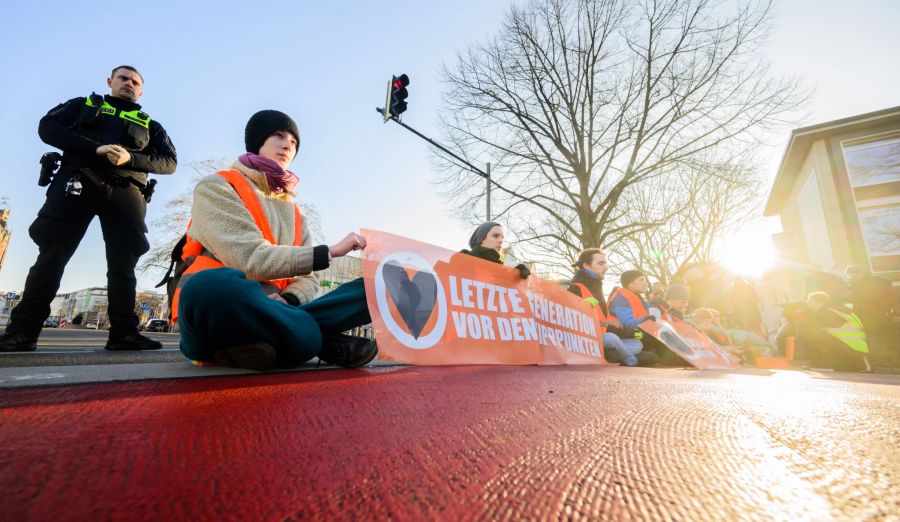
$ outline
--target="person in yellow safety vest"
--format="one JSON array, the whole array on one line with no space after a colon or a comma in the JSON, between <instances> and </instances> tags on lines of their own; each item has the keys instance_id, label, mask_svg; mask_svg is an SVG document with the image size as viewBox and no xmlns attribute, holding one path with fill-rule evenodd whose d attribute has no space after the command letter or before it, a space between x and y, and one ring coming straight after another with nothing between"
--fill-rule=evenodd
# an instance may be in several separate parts
<instances>
[{"instance_id":1,"label":"person in yellow safety vest","mask_svg":"<svg viewBox=\"0 0 900 522\"><path fill-rule=\"evenodd\" d=\"M573 266L576 270L568 290L572 293L588 301L596 310L600 322L605 358L611 362L618 362L626 366L649 366L657 363L655 354L642 351L643 347L640 339L643 333L637 328L624 328L616 317L610 315L602 285L603 278L608 269L607 256L601 248L589 248L580 252L576 262Z\"/></svg>"},{"instance_id":2,"label":"person in yellow safety vest","mask_svg":"<svg viewBox=\"0 0 900 522\"><path fill-rule=\"evenodd\" d=\"M181 336L180 349L187 358L202 365L214 364L258 370L299 365L316 356L325 363L354 368L370 363L378 353L374 340L341 334L370 321L362 278L341 284L337 289L316 299L320 286L314 272L327 268L333 259L366 247L365 238L352 232L333 246L310 244L309 226L305 226L295 200L299 178L287 169L298 152L300 140L298 126L286 113L266 109L253 115L245 127L246 152L229 169L200 179L193 196L192 215L180 256L186 268L181 271L173 297L173 316L177 316Z\"/></svg>"},{"instance_id":3,"label":"person in yellow safety vest","mask_svg":"<svg viewBox=\"0 0 900 522\"><path fill-rule=\"evenodd\" d=\"M806 300L811 312L809 322L798 332L797 341L804 356L809 359L810 366L817 368L830 368L840 371L866 371L870 370L867 358L868 346L863 324L857 315L847 308L834 306L830 295L824 292L812 292Z\"/></svg>"}]
</instances>

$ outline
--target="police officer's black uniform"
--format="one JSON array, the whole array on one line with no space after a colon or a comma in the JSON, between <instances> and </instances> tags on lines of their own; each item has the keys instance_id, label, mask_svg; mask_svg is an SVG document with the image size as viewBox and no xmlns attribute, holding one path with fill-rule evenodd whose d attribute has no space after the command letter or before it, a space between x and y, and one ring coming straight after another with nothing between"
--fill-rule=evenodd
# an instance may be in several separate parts
<instances>
[{"instance_id":1,"label":"police officer's black uniform","mask_svg":"<svg viewBox=\"0 0 900 522\"><path fill-rule=\"evenodd\" d=\"M39 248L39 257L29 272L21 302L12 312L6 333L0 341L0 351L16 351L31 350L50 311L50 304L58 290L65 266L75 251L95 215L99 217L105 242L108 267L108 311L111 327L107 349L159 349L159 344L138 334L138 319L134 310L136 279L134 270L140 256L149 250L145 220L146 202L142 192L148 183L147 173L170 174L176 169L176 152L163 127L143 112L138 104L111 96L91 95L72 99L52 109L40 120L39 133L41 140L64 151L61 167L48 187L46 201L28 232ZM97 147L118 143L132 154L129 162L117 167L112 165L107 158L96 154Z\"/></svg>"}]
</instances>

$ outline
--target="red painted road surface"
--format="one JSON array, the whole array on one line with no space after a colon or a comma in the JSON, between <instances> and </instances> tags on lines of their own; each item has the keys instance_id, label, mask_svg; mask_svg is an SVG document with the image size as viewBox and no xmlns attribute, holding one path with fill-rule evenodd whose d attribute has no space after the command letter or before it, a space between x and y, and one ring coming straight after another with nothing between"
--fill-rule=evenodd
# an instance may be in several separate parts
<instances>
[{"instance_id":1,"label":"red painted road surface","mask_svg":"<svg viewBox=\"0 0 900 522\"><path fill-rule=\"evenodd\" d=\"M735 374L681 370L572 367L480 367L392 368L342 370L0 391L0 520L385 520L663 519L686 520L875 520L900 518L900 380L894 377L754 371Z\"/></svg>"}]
</instances>

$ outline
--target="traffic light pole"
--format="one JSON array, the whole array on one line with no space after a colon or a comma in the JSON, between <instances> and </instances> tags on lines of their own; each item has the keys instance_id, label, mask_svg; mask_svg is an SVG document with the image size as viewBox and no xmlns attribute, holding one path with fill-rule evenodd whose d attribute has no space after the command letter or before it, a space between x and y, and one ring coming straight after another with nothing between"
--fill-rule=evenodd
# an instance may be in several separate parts
<instances>
[{"instance_id":1,"label":"traffic light pole","mask_svg":"<svg viewBox=\"0 0 900 522\"><path fill-rule=\"evenodd\" d=\"M469 167L470 170L484 178L486 181L486 220L491 221L491 165L487 162L487 170L483 171L432 139L426 136L410 126L402 122L398 117L395 116L388 119L393 121L457 160L459 162ZM376 107L377 112L383 115L385 110Z\"/></svg>"}]
</instances>

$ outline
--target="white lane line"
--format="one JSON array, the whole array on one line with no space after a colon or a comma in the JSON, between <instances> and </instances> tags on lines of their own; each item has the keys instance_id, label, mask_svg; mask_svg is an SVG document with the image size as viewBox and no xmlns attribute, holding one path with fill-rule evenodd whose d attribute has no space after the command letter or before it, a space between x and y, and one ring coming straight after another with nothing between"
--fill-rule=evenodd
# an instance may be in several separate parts
<instances>
[{"instance_id":1,"label":"white lane line","mask_svg":"<svg viewBox=\"0 0 900 522\"><path fill-rule=\"evenodd\" d=\"M0 383L4 382L13 381L40 380L57 379L65 378L67 375L60 373L46 373L42 374L13 375L6 379L0 379Z\"/></svg>"}]
</instances>

